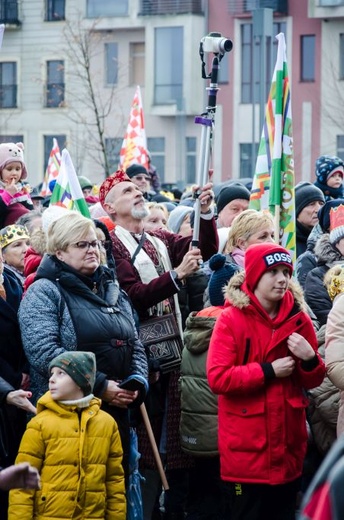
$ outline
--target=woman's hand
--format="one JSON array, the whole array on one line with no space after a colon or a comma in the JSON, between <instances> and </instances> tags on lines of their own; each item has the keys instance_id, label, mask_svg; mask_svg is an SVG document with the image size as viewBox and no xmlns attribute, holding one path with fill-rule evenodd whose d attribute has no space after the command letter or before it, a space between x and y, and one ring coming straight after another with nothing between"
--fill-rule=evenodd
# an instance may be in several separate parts
<instances>
[{"instance_id":1,"label":"woman's hand","mask_svg":"<svg viewBox=\"0 0 344 520\"><path fill-rule=\"evenodd\" d=\"M109 379L107 388L102 395L101 399L109 404L113 406L117 406L121 408L125 408L135 400L138 396L138 391L132 391L119 388L118 383Z\"/></svg>"},{"instance_id":2,"label":"woman's hand","mask_svg":"<svg viewBox=\"0 0 344 520\"><path fill-rule=\"evenodd\" d=\"M26 462L24 462L1 470L0 475L0 489L4 490L8 490L17 488L24 489L40 489L40 477L39 473L37 469Z\"/></svg>"},{"instance_id":3,"label":"woman's hand","mask_svg":"<svg viewBox=\"0 0 344 520\"><path fill-rule=\"evenodd\" d=\"M30 387L30 378L29 374L22 373L21 389L26 390L28 390Z\"/></svg>"},{"instance_id":4,"label":"woman's hand","mask_svg":"<svg viewBox=\"0 0 344 520\"><path fill-rule=\"evenodd\" d=\"M37 413L36 409L29 400L32 396L32 392L21 390L17 390L9 392L6 397L6 403L17 407L26 411L33 414Z\"/></svg>"}]
</instances>

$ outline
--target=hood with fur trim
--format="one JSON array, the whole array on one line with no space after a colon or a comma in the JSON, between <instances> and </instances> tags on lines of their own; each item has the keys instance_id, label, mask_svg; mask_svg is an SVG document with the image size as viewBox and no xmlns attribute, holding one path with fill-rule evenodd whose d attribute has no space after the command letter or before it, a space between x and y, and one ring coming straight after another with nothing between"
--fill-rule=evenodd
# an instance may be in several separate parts
<instances>
[{"instance_id":1,"label":"hood with fur trim","mask_svg":"<svg viewBox=\"0 0 344 520\"><path fill-rule=\"evenodd\" d=\"M321 235L317 242L315 246L314 252L317 258L317 265L332 264L343 260L343 257L336 247L332 246L329 239L329 234L328 233Z\"/></svg>"},{"instance_id":2,"label":"hood with fur trim","mask_svg":"<svg viewBox=\"0 0 344 520\"><path fill-rule=\"evenodd\" d=\"M249 306L250 302L250 298L248 294L242 290L242 285L245 279L245 271L240 271L233 276L229 282L225 290L226 305L230 302L233 306L242 309ZM302 289L300 285L292 279L290 281L289 288L295 300L296 305L299 307L300 311L307 312L306 304L304 298Z\"/></svg>"}]
</instances>

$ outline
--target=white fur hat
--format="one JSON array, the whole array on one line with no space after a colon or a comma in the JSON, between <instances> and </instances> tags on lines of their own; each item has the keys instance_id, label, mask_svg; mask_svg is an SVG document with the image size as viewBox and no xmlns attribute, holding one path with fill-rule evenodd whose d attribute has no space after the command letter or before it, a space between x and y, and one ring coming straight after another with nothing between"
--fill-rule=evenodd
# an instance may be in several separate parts
<instances>
[{"instance_id":1,"label":"white fur hat","mask_svg":"<svg viewBox=\"0 0 344 520\"><path fill-rule=\"evenodd\" d=\"M23 153L24 147L23 143L20 142L16 143L0 143L0 173L4 167L9 163L16 161L22 163L22 173L21 180L26 179L27 177L27 172L25 164L24 159Z\"/></svg>"},{"instance_id":2,"label":"white fur hat","mask_svg":"<svg viewBox=\"0 0 344 520\"><path fill-rule=\"evenodd\" d=\"M54 205L49 205L48 208L43 211L42 218L42 227L44 232L47 233L47 231L50 225L51 224L60 218L68 214L77 212L69 210L68 209L62 206Z\"/></svg>"}]
</instances>

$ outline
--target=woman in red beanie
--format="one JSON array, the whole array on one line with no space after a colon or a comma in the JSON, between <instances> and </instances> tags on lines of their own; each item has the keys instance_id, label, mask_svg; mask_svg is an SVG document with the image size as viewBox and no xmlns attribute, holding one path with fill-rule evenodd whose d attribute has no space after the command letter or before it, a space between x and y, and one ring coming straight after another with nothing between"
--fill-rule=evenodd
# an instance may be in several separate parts
<instances>
[{"instance_id":1,"label":"woman in red beanie","mask_svg":"<svg viewBox=\"0 0 344 520\"><path fill-rule=\"evenodd\" d=\"M248 247L245 256L245 272L240 272L231 279L227 287L225 308L217 320L211 339L207 363L207 375L211 389L218 395L219 423L219 448L221 464L221 477L226 483L231 506L231 520L291 520L295 518L296 499L307 445L307 436L305 410L308 402L302 390L318 386L322 382L325 371L324 365L317 352L317 339L310 319L304 311L304 303L301 291L290 281L293 270L292 260L287 250L277 244L262 243Z\"/></svg>"}]
</instances>

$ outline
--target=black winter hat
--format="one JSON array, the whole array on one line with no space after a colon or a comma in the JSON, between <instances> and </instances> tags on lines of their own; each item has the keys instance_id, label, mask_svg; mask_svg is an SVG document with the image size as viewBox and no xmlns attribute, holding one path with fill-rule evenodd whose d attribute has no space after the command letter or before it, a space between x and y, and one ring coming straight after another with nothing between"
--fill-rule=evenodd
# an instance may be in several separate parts
<instances>
[{"instance_id":1,"label":"black winter hat","mask_svg":"<svg viewBox=\"0 0 344 520\"><path fill-rule=\"evenodd\" d=\"M226 205L232 201L238 199L250 200L250 192L244 185L239 182L236 182L222 189L219 194L216 201L217 211L218 215Z\"/></svg>"},{"instance_id":2,"label":"black winter hat","mask_svg":"<svg viewBox=\"0 0 344 520\"><path fill-rule=\"evenodd\" d=\"M317 187L313 184L309 182L299 182L295 187L295 216L297 217L301 212L304 208L313 202L317 201L325 203L324 193Z\"/></svg>"},{"instance_id":3,"label":"black winter hat","mask_svg":"<svg viewBox=\"0 0 344 520\"><path fill-rule=\"evenodd\" d=\"M134 176L141 174L145 174L149 179L150 176L148 172L144 166L140 164L136 164L136 163L131 165L126 169L126 173L131 180Z\"/></svg>"},{"instance_id":4,"label":"black winter hat","mask_svg":"<svg viewBox=\"0 0 344 520\"><path fill-rule=\"evenodd\" d=\"M330 229L330 212L331 208L334 208L340 205L344 205L344 199L335 199L327 201L319 210L318 213L319 224L321 228L324 233L328 233Z\"/></svg>"}]
</instances>

